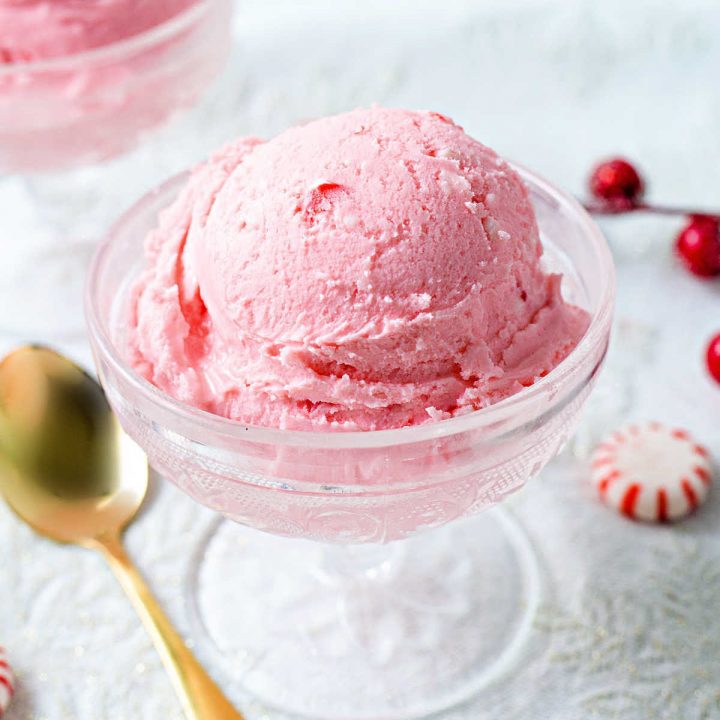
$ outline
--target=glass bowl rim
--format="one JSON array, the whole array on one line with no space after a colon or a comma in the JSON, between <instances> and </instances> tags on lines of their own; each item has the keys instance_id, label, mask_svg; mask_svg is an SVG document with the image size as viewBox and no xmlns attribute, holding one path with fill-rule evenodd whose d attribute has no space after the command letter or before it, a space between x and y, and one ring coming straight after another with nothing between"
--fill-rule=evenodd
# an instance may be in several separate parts
<instances>
[{"instance_id":1,"label":"glass bowl rim","mask_svg":"<svg viewBox=\"0 0 720 720\"><path fill-rule=\"evenodd\" d=\"M583 206L572 196L518 163L509 162L527 184L533 185L554 199L560 207L582 221L585 241L592 241L602 282L600 297L587 330L575 348L548 374L522 390L492 405L454 417L413 426L380 430L291 430L249 425L188 405L168 395L137 373L123 357L105 330L94 300L97 293L99 271L117 233L124 224L141 212L160 195L180 189L190 173L186 170L171 177L139 199L116 220L95 250L87 274L84 305L87 326L94 348L128 384L157 408L197 425L203 425L205 430L244 442L332 449L366 449L408 444L450 436L490 425L517 413L547 392L551 385L562 386L584 369L598 343L607 339L611 323L615 296L615 269L611 253L602 232ZM580 383L585 382L596 368L592 367L580 377Z\"/></svg>"},{"instance_id":2,"label":"glass bowl rim","mask_svg":"<svg viewBox=\"0 0 720 720\"><path fill-rule=\"evenodd\" d=\"M76 65L113 63L166 40L190 27L212 9L220 0L193 0L192 5L160 23L128 37L83 51L53 58L15 62L0 67L0 78L31 72L59 72L75 70Z\"/></svg>"}]
</instances>

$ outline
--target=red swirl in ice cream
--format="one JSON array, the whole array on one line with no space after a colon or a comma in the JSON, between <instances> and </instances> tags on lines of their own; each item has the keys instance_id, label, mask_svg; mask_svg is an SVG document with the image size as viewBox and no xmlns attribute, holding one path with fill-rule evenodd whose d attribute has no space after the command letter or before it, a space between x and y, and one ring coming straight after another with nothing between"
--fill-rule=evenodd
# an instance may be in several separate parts
<instances>
[{"instance_id":1,"label":"red swirl in ice cream","mask_svg":"<svg viewBox=\"0 0 720 720\"><path fill-rule=\"evenodd\" d=\"M27 62L62 57L103 46L130 37L153 27L171 18L192 4L194 0L0 0L0 63Z\"/></svg>"},{"instance_id":2,"label":"red swirl in ice cream","mask_svg":"<svg viewBox=\"0 0 720 720\"><path fill-rule=\"evenodd\" d=\"M587 313L562 301L559 276L546 274L541 267L542 247L528 194L518 175L507 163L444 116L376 107L318 120L289 130L267 142L247 138L227 147L192 174L184 190L147 240L147 268L133 291L130 313L129 351L133 365L145 377L178 400L248 424L286 428L383 429L423 423L479 409L515 393L552 370L575 346L588 326Z\"/></svg>"}]
</instances>

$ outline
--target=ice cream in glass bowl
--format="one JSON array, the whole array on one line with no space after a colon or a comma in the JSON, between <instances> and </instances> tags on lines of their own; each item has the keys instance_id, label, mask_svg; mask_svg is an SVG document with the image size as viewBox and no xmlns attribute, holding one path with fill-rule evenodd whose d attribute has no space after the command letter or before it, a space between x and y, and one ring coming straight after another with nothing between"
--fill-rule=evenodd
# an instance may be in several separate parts
<instances>
[{"instance_id":1,"label":"ice cream in glass bowl","mask_svg":"<svg viewBox=\"0 0 720 720\"><path fill-rule=\"evenodd\" d=\"M401 718L425 716L462 701L511 670L529 634L541 591L541 573L532 545L513 514L496 506L541 470L567 442L604 360L613 316L614 274L611 256L597 227L576 201L526 169L508 163L441 114L373 107L311 122L268 141L241 138L192 172L170 180L131 208L111 230L92 262L86 297L88 326L99 376L124 428L147 452L152 466L196 500L222 516L193 555L188 592L197 640L241 698L248 693L279 710L315 718Z\"/></svg>"},{"instance_id":2,"label":"ice cream in glass bowl","mask_svg":"<svg viewBox=\"0 0 720 720\"><path fill-rule=\"evenodd\" d=\"M136 148L155 130L197 102L222 68L230 46L232 0L0 0L0 180L9 180L1 201L29 206L27 227L3 228L4 243L0 253L0 305L23 297L22 288L28 273L33 271L37 284L49 288L46 302L28 294L14 315L0 317L0 330L37 339L58 339L82 330L82 290L84 273L94 240L111 222L112 202L123 197L122 179L112 174L110 161ZM8 183L19 178L19 190Z\"/></svg>"},{"instance_id":3,"label":"ice cream in glass bowl","mask_svg":"<svg viewBox=\"0 0 720 720\"><path fill-rule=\"evenodd\" d=\"M229 2L222 0L63 0L0 0L0 173L30 173L52 171L105 160L133 147L145 132L166 120L170 115L193 104L220 68L228 49Z\"/></svg>"}]
</instances>

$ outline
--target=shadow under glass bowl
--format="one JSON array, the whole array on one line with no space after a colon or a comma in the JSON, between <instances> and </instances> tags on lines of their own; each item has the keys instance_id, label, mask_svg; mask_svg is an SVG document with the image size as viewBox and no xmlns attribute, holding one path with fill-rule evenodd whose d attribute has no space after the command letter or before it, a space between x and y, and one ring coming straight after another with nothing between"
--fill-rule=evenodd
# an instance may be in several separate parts
<instances>
[{"instance_id":1,"label":"shadow under glass bowl","mask_svg":"<svg viewBox=\"0 0 720 720\"><path fill-rule=\"evenodd\" d=\"M515 166L529 189L545 249L545 267L563 274L563 296L589 311L592 323L576 348L556 369L530 387L490 407L460 417L409 428L364 432L302 432L250 427L180 404L138 376L125 360L123 315L130 286L143 268L143 239L155 225L158 212L172 201L186 180L186 174L172 179L132 207L111 230L92 262L86 294L86 317L99 376L124 429L144 448L154 468L199 502L235 522L216 525L196 552L188 591L199 645L224 674L239 701L251 694L271 706L312 718L405 718L423 716L462 701L510 671L529 634L542 583L532 545L511 515L495 510L468 522L452 522L490 509L519 488L563 448L575 426L607 351L614 301L614 268L606 243L593 221L574 200L523 168Z\"/></svg>"}]
</instances>

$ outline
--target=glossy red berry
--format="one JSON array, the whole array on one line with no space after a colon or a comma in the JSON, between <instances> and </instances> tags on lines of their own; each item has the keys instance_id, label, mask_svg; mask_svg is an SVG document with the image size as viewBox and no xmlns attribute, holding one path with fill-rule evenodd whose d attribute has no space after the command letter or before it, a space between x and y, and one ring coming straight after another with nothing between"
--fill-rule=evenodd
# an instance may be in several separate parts
<instances>
[{"instance_id":1,"label":"glossy red berry","mask_svg":"<svg viewBox=\"0 0 720 720\"><path fill-rule=\"evenodd\" d=\"M710 277L720 274L720 224L717 219L707 216L694 216L678 235L676 241L676 250L679 256L688 269L694 274L701 277Z\"/></svg>"},{"instance_id":2,"label":"glossy red berry","mask_svg":"<svg viewBox=\"0 0 720 720\"><path fill-rule=\"evenodd\" d=\"M708 370L711 376L720 384L720 333L711 339L706 352L706 361Z\"/></svg>"},{"instance_id":3,"label":"glossy red berry","mask_svg":"<svg viewBox=\"0 0 720 720\"><path fill-rule=\"evenodd\" d=\"M621 158L615 158L603 162L596 166L589 177L589 189L593 196L601 200L614 204L630 207L639 201L644 191L644 183L639 173L631 163Z\"/></svg>"}]
</instances>

